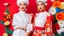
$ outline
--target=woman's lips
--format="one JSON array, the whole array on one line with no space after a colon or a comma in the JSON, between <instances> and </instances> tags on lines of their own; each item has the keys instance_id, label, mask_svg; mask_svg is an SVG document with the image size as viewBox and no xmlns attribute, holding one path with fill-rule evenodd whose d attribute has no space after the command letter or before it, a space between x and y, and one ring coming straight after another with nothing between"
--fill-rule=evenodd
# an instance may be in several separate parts
<instances>
[{"instance_id":1,"label":"woman's lips","mask_svg":"<svg viewBox=\"0 0 64 36\"><path fill-rule=\"evenodd\" d=\"M21 8L24 9L24 7Z\"/></svg>"},{"instance_id":2,"label":"woman's lips","mask_svg":"<svg viewBox=\"0 0 64 36\"><path fill-rule=\"evenodd\" d=\"M42 9L41 7L40 9Z\"/></svg>"}]
</instances>

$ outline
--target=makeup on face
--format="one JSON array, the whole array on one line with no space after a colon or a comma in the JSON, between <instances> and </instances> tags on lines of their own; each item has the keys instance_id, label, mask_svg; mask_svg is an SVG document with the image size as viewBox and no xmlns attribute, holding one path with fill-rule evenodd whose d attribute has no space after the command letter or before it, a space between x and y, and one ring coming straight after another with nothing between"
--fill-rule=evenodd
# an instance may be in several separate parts
<instances>
[{"instance_id":1,"label":"makeup on face","mask_svg":"<svg viewBox=\"0 0 64 36\"><path fill-rule=\"evenodd\" d=\"M22 2L19 4L20 9L23 11L25 11L27 6L26 3Z\"/></svg>"},{"instance_id":2,"label":"makeup on face","mask_svg":"<svg viewBox=\"0 0 64 36\"><path fill-rule=\"evenodd\" d=\"M45 9L45 4L43 2L39 1L38 3L37 1L37 7L38 11L41 11Z\"/></svg>"}]
</instances>

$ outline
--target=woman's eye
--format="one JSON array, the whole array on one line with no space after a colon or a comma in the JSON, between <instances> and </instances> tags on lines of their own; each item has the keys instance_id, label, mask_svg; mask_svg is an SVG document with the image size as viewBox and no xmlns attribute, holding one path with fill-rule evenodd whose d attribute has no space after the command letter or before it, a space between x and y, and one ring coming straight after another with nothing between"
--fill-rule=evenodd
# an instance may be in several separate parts
<instances>
[{"instance_id":1,"label":"woman's eye","mask_svg":"<svg viewBox=\"0 0 64 36\"><path fill-rule=\"evenodd\" d=\"M24 5L26 5L25 3Z\"/></svg>"},{"instance_id":2,"label":"woman's eye","mask_svg":"<svg viewBox=\"0 0 64 36\"><path fill-rule=\"evenodd\" d=\"M42 3L41 5L43 5Z\"/></svg>"},{"instance_id":3,"label":"woman's eye","mask_svg":"<svg viewBox=\"0 0 64 36\"><path fill-rule=\"evenodd\" d=\"M21 5L23 4L18 4Z\"/></svg>"},{"instance_id":4,"label":"woman's eye","mask_svg":"<svg viewBox=\"0 0 64 36\"><path fill-rule=\"evenodd\" d=\"M36 5L39 6L39 4Z\"/></svg>"}]
</instances>

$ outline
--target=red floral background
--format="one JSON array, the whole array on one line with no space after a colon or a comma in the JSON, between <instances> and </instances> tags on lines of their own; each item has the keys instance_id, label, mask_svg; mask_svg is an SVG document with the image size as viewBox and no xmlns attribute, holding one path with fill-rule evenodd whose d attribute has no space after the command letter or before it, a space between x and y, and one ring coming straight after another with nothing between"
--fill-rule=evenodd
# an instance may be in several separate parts
<instances>
[{"instance_id":1,"label":"red floral background","mask_svg":"<svg viewBox=\"0 0 64 36\"><path fill-rule=\"evenodd\" d=\"M18 12L18 6L16 4L16 0L0 0L0 20L2 20L3 15L3 11L4 13L6 8L3 4L7 2L10 4L9 9L10 12L13 17L14 12L15 13ZM36 5L36 0L29 0L30 3L28 7L27 6L27 10L28 8L27 13L36 13L37 12L36 8L37 10ZM5 27L1 24L0 25L0 36L2 36L5 31ZM48 10L52 4L51 0L48 0L47 3L46 9L48 12ZM10 27L10 30L13 30L12 24ZM64 0L59 0L63 2ZM12 23L12 20L11 21ZM11 36L11 35L10 34L10 36Z\"/></svg>"}]
</instances>

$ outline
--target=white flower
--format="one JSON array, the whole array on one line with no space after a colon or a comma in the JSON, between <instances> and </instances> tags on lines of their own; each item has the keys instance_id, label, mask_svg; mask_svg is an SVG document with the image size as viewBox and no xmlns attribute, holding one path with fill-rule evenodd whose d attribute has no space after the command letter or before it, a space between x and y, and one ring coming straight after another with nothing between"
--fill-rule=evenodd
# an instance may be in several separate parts
<instances>
[{"instance_id":1,"label":"white flower","mask_svg":"<svg viewBox=\"0 0 64 36\"><path fill-rule=\"evenodd\" d=\"M8 36L8 34L6 33L4 33L3 36Z\"/></svg>"},{"instance_id":2,"label":"white flower","mask_svg":"<svg viewBox=\"0 0 64 36\"><path fill-rule=\"evenodd\" d=\"M60 9L63 9L64 11L64 2L61 2Z\"/></svg>"},{"instance_id":3,"label":"white flower","mask_svg":"<svg viewBox=\"0 0 64 36\"><path fill-rule=\"evenodd\" d=\"M64 20L59 20L58 23L60 27L64 27Z\"/></svg>"},{"instance_id":4,"label":"white flower","mask_svg":"<svg viewBox=\"0 0 64 36\"><path fill-rule=\"evenodd\" d=\"M64 32L64 28L59 28L61 29L57 30L58 34L61 34L61 32Z\"/></svg>"},{"instance_id":5,"label":"white flower","mask_svg":"<svg viewBox=\"0 0 64 36\"><path fill-rule=\"evenodd\" d=\"M4 3L3 5L7 6L9 3Z\"/></svg>"},{"instance_id":6,"label":"white flower","mask_svg":"<svg viewBox=\"0 0 64 36\"><path fill-rule=\"evenodd\" d=\"M5 24L3 25L8 26L10 23L10 21L7 21L3 23Z\"/></svg>"},{"instance_id":7,"label":"white flower","mask_svg":"<svg viewBox=\"0 0 64 36\"><path fill-rule=\"evenodd\" d=\"M53 7L52 6L49 10L49 13L52 15L56 14L56 9Z\"/></svg>"}]
</instances>

